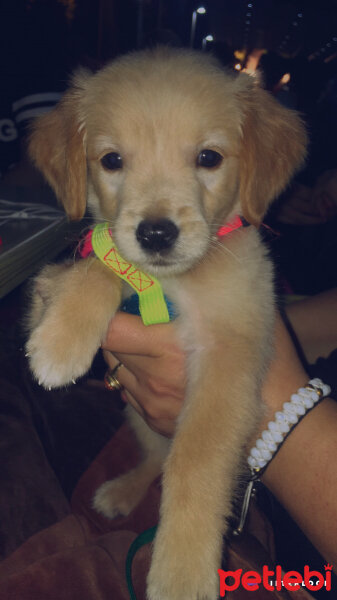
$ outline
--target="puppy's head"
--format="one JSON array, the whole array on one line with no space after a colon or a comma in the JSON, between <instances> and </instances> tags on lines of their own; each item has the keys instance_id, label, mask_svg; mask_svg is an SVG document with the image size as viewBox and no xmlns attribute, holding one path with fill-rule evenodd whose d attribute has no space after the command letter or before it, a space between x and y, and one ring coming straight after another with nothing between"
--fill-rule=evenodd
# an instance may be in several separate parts
<instances>
[{"instance_id":1,"label":"puppy's head","mask_svg":"<svg viewBox=\"0 0 337 600\"><path fill-rule=\"evenodd\" d=\"M150 271L160 273L180 272L189 268L206 253L212 237L223 223L235 213L241 213L251 224L258 225L272 200L285 186L304 158L306 142L305 131L297 115L281 106L246 75L236 76L226 72L215 62L197 53L164 49L151 52L136 53L115 61L94 75L81 71L74 78L72 87L55 110L39 119L31 138L30 151L35 162L45 175L63 204L70 218L82 218L87 202L96 219L109 221L116 243L125 257Z\"/></svg>"}]
</instances>

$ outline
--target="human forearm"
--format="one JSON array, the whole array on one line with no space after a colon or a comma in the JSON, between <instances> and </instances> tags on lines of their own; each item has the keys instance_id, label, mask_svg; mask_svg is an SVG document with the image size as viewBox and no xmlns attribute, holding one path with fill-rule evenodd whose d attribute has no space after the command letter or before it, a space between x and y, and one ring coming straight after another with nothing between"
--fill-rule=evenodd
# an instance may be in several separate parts
<instances>
[{"instance_id":1,"label":"human forearm","mask_svg":"<svg viewBox=\"0 0 337 600\"><path fill-rule=\"evenodd\" d=\"M262 477L263 482L277 498L322 555L337 571L337 501L337 482L335 458L337 454L337 437L336 433L337 413L337 405L332 399L325 399L302 421L289 436L286 442L272 461Z\"/></svg>"},{"instance_id":2,"label":"human forearm","mask_svg":"<svg viewBox=\"0 0 337 600\"><path fill-rule=\"evenodd\" d=\"M279 451L270 463L261 479L280 502L327 561L337 567L337 472L334 458L337 454L337 405L332 399L325 399L308 414L301 421L291 432ZM303 368L296 354L284 325L278 320L276 335L276 353L263 389L266 411L259 432L266 428L269 421L274 419L275 412L282 409L283 405L298 388L306 384L309 378Z\"/></svg>"}]
</instances>

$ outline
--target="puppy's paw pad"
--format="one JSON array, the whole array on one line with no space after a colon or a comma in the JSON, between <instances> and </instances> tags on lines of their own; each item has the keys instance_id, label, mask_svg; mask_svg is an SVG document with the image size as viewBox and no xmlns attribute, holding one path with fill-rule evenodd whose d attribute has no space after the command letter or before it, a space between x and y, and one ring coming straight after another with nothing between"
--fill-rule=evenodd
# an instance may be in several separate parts
<instances>
[{"instance_id":1,"label":"puppy's paw pad","mask_svg":"<svg viewBox=\"0 0 337 600\"><path fill-rule=\"evenodd\" d=\"M130 493L129 474L127 474L111 481L108 481L98 488L93 499L93 506L96 511L111 519L119 515L126 516L132 511L135 506L134 496Z\"/></svg>"}]
</instances>

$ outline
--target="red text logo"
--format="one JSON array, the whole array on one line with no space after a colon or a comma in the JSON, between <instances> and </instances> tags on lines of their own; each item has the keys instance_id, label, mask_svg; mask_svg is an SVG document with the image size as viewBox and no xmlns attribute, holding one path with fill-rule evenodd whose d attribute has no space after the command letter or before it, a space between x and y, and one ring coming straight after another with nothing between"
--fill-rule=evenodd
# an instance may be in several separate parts
<instances>
[{"instance_id":1,"label":"red text logo","mask_svg":"<svg viewBox=\"0 0 337 600\"><path fill-rule=\"evenodd\" d=\"M242 569L238 569L235 571L225 571L221 569L218 570L220 581L220 597L225 597L226 592L235 591L240 585L248 591L255 591L259 589L261 585L267 590L272 591L276 590L281 591L283 586L287 591L295 591L302 586L306 587L309 591L318 591L324 586L327 591L331 591L331 575L332 565L325 565L325 575L316 570L311 570L307 564L304 568L303 575L297 571L282 572L281 566L277 565L273 571L268 566L264 565L261 574L256 571L251 570L244 573Z\"/></svg>"}]
</instances>

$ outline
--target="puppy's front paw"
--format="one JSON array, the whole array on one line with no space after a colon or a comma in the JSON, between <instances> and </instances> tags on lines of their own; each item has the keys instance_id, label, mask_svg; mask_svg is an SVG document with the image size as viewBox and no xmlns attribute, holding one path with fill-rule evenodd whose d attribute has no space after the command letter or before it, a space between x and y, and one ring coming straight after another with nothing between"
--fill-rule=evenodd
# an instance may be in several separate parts
<instances>
[{"instance_id":1,"label":"puppy's front paw","mask_svg":"<svg viewBox=\"0 0 337 600\"><path fill-rule=\"evenodd\" d=\"M95 354L100 344L100 338L96 335L86 335L86 326L84 322L81 329L73 327L64 320L51 317L47 315L42 322L33 332L26 345L26 350L32 372L35 378L47 389L61 387L75 381L89 370Z\"/></svg>"},{"instance_id":2,"label":"puppy's front paw","mask_svg":"<svg viewBox=\"0 0 337 600\"><path fill-rule=\"evenodd\" d=\"M217 600L219 596L219 581L217 573L218 561L214 556L213 546L206 548L207 540L198 539L198 545L188 548L185 543L180 544L180 540L170 533L166 534L159 529L155 542L151 566L147 581L147 600Z\"/></svg>"},{"instance_id":3,"label":"puppy's front paw","mask_svg":"<svg viewBox=\"0 0 337 600\"><path fill-rule=\"evenodd\" d=\"M32 332L41 322L44 315L53 298L54 298L63 276L71 267L70 261L60 264L48 265L32 280L28 289L31 297L31 303L25 319L25 324L27 331Z\"/></svg>"},{"instance_id":4,"label":"puppy's front paw","mask_svg":"<svg viewBox=\"0 0 337 600\"><path fill-rule=\"evenodd\" d=\"M137 470L135 469L113 480L106 482L98 488L93 499L93 506L98 512L111 519L119 515L126 516L138 505L144 494L144 490L138 485L137 474Z\"/></svg>"},{"instance_id":5,"label":"puppy's front paw","mask_svg":"<svg viewBox=\"0 0 337 600\"><path fill-rule=\"evenodd\" d=\"M147 592L147 600L218 600L219 596L219 582L217 578L210 579L209 577L202 581L192 581L192 577L188 582L189 578L186 573L169 573L168 566L164 564L160 574L155 573L151 568L148 579Z\"/></svg>"}]
</instances>

